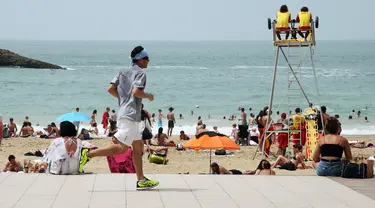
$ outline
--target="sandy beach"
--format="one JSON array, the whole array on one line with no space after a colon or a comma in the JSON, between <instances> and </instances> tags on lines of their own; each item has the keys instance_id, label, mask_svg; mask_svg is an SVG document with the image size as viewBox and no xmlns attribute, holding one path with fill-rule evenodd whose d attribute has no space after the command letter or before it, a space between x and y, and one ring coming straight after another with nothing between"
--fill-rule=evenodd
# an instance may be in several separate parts
<instances>
[{"instance_id":1,"label":"sandy beach","mask_svg":"<svg viewBox=\"0 0 375 208\"><path fill-rule=\"evenodd\" d=\"M170 162L166 165L150 164L147 159L147 154L143 155L145 173L191 173L208 173L209 169L209 150L197 151L191 150L177 151L174 147L170 147L168 156ZM25 159L37 159L37 157L24 156L25 153L29 152L34 152L39 149L46 149L52 141L48 139L32 138L18 138L4 139L1 147L0 148L0 167L2 169L7 161L8 156L11 154L15 155L16 159L22 162ZM249 170L254 170L257 166L259 161L260 155L258 154L254 161L252 158L257 147L251 146L244 146L238 151L234 151L234 155L222 156L212 156L212 160L229 169L237 169L242 171ZM109 170L106 158L93 158L85 167L85 172L102 173L110 172ZM277 175L314 175L315 173L313 169L309 169L293 171L288 171L275 169ZM364 149L352 148L352 152L354 157L361 155L365 157L374 156L375 149L368 148ZM99 147L103 147L111 143L111 139L98 139L94 140L90 140L89 142L98 146ZM375 144L375 137L346 137L350 140L363 140ZM273 144L271 152L276 153L277 151L277 146ZM171 138L177 143L179 143L179 138L175 136ZM272 157L268 160L271 162L276 159ZM305 163L311 167L311 162Z\"/></svg>"}]
</instances>

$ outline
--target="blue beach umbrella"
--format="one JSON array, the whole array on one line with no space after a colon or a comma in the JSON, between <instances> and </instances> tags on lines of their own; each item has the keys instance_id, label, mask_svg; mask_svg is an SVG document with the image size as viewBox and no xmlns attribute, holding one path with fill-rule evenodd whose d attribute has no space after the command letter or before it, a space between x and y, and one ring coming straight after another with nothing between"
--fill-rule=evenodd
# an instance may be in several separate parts
<instances>
[{"instance_id":1,"label":"blue beach umbrella","mask_svg":"<svg viewBox=\"0 0 375 208\"><path fill-rule=\"evenodd\" d=\"M56 121L62 122L63 121L88 121L92 119L88 116L82 113L78 112L72 112L70 113L66 113L56 118Z\"/></svg>"}]
</instances>

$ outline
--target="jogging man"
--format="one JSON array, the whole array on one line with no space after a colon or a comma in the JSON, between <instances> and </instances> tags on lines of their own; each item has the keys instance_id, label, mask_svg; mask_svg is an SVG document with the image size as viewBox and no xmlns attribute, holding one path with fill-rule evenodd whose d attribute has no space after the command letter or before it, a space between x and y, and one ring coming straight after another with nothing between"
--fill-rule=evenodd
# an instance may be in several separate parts
<instances>
[{"instance_id":1,"label":"jogging man","mask_svg":"<svg viewBox=\"0 0 375 208\"><path fill-rule=\"evenodd\" d=\"M114 97L118 98L120 108L119 108L117 116L118 116L117 124L118 130L113 138L114 144L111 145L105 148L101 148L88 152L85 148L82 152L80 164L80 170L82 173L83 167L92 157L109 156L118 154L122 154L126 152L129 146L133 146L133 161L135 168L138 181L136 184L137 189L147 189L156 187L160 182L151 180L145 177L143 173L142 160L142 155L144 146L141 139L143 131L138 128L141 121L141 115L142 99L145 98L153 102L154 96L151 94L143 92L146 86L146 74L144 70L148 67L149 59L148 54L142 46L136 46L131 53L132 66L129 68L119 72L111 82L107 91Z\"/></svg>"}]
</instances>

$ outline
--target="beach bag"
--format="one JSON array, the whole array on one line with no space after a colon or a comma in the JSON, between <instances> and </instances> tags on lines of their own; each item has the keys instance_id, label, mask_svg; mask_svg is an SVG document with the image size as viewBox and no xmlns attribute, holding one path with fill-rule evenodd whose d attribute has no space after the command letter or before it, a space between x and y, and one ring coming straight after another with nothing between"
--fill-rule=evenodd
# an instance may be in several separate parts
<instances>
[{"instance_id":1,"label":"beach bag","mask_svg":"<svg viewBox=\"0 0 375 208\"><path fill-rule=\"evenodd\" d=\"M367 178L367 165L364 160L362 155L362 157L361 158L357 157L354 161L350 161L343 166L342 177L345 178L359 178L364 179L362 178Z\"/></svg>"},{"instance_id":2,"label":"beach bag","mask_svg":"<svg viewBox=\"0 0 375 208\"><path fill-rule=\"evenodd\" d=\"M224 150L216 150L215 153L215 155L226 155L226 151Z\"/></svg>"},{"instance_id":3,"label":"beach bag","mask_svg":"<svg viewBox=\"0 0 375 208\"><path fill-rule=\"evenodd\" d=\"M176 146L176 150L178 151L182 151L185 150L182 144L177 144Z\"/></svg>"},{"instance_id":4,"label":"beach bag","mask_svg":"<svg viewBox=\"0 0 375 208\"><path fill-rule=\"evenodd\" d=\"M142 133L142 140L149 140L153 138L153 134L152 133L148 127L146 120L145 121L145 126Z\"/></svg>"},{"instance_id":5,"label":"beach bag","mask_svg":"<svg viewBox=\"0 0 375 208\"><path fill-rule=\"evenodd\" d=\"M165 157L154 154L150 154L149 158L149 162L151 163L160 164L166 164L166 162Z\"/></svg>"},{"instance_id":6,"label":"beach bag","mask_svg":"<svg viewBox=\"0 0 375 208\"><path fill-rule=\"evenodd\" d=\"M3 134L3 138L9 138L10 137L9 130L7 126L3 126L3 130L2 128Z\"/></svg>"}]
</instances>

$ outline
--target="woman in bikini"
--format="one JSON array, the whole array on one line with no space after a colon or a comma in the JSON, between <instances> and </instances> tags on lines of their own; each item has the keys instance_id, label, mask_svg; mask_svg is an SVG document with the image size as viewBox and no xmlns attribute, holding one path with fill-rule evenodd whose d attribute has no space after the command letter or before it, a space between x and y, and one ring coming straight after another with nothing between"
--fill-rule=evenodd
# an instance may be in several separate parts
<instances>
[{"instance_id":1,"label":"woman in bikini","mask_svg":"<svg viewBox=\"0 0 375 208\"><path fill-rule=\"evenodd\" d=\"M260 163L255 173L255 175L276 175L276 173L272 170L271 169L271 165L267 160L263 159Z\"/></svg>"},{"instance_id":2,"label":"woman in bikini","mask_svg":"<svg viewBox=\"0 0 375 208\"><path fill-rule=\"evenodd\" d=\"M342 157L344 152L347 161L352 160L352 155L350 147L348 140L340 135L341 131L341 125L337 118L333 117L328 117L325 124L325 136L320 138L314 152L313 157L313 166L316 170L316 174L319 176L341 176L343 167Z\"/></svg>"},{"instance_id":3,"label":"woman in bikini","mask_svg":"<svg viewBox=\"0 0 375 208\"><path fill-rule=\"evenodd\" d=\"M96 120L97 110L93 110L91 117L90 124L93 125L91 124L96 123Z\"/></svg>"},{"instance_id":4,"label":"woman in bikini","mask_svg":"<svg viewBox=\"0 0 375 208\"><path fill-rule=\"evenodd\" d=\"M272 166L271 169L278 167L276 166L280 166L280 169L283 169L292 171L297 169L300 164L302 168L302 169L306 169L306 166L304 162L304 157L302 153L302 146L299 144L294 144L293 146L294 156L292 160L289 160L285 157L281 155L280 155Z\"/></svg>"}]
</instances>

